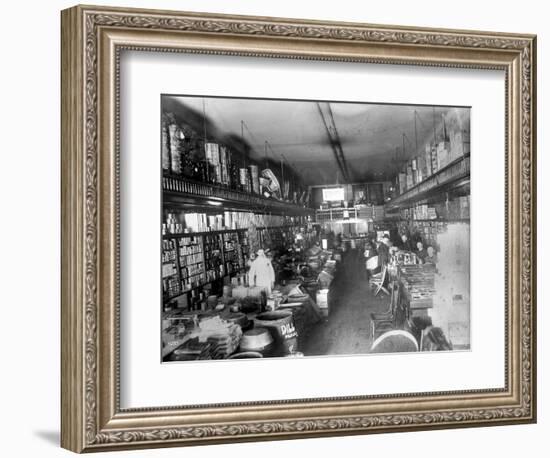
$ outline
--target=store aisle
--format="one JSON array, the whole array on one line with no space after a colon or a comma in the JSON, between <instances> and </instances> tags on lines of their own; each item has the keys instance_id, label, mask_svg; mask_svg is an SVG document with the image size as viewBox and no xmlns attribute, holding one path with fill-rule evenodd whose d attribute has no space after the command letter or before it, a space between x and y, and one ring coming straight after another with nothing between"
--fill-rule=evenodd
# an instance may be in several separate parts
<instances>
[{"instance_id":1,"label":"store aisle","mask_svg":"<svg viewBox=\"0 0 550 458\"><path fill-rule=\"evenodd\" d=\"M331 308L328 321L321 322L312 329L301 351L307 356L324 355L336 355L368 353L372 343L370 336L370 313L386 311L390 298L382 293L375 297L368 285L365 275L364 262L360 253L355 250L350 250L344 257L331 286L329 300Z\"/></svg>"}]
</instances>

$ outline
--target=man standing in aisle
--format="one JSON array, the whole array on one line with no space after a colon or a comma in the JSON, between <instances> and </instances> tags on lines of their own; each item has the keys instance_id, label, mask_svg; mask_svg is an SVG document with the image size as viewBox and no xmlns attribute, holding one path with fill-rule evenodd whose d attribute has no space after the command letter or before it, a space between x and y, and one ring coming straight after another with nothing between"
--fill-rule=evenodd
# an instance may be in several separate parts
<instances>
[{"instance_id":1,"label":"man standing in aisle","mask_svg":"<svg viewBox=\"0 0 550 458\"><path fill-rule=\"evenodd\" d=\"M378 248L378 254L379 266L382 267L386 266L390 260L390 255L389 250L391 242L388 235L384 234Z\"/></svg>"},{"instance_id":2,"label":"man standing in aisle","mask_svg":"<svg viewBox=\"0 0 550 458\"><path fill-rule=\"evenodd\" d=\"M253 260L250 266L249 279L250 284L260 287L265 291L267 295L271 294L272 288L274 287L275 277L274 269L270 260L265 254L264 249L259 249L257 253L257 257Z\"/></svg>"}]
</instances>

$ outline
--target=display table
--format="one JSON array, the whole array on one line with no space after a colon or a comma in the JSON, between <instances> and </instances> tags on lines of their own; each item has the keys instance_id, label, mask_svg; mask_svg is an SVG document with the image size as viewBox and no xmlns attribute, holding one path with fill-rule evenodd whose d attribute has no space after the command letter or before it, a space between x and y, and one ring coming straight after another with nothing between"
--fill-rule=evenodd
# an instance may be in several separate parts
<instances>
[{"instance_id":1,"label":"display table","mask_svg":"<svg viewBox=\"0 0 550 458\"><path fill-rule=\"evenodd\" d=\"M406 266L399 266L399 279L403 287L402 291L412 315L419 314L426 314L427 310L434 307L433 298L435 291L434 283L435 275L435 266L432 264L417 264Z\"/></svg>"},{"instance_id":2,"label":"display table","mask_svg":"<svg viewBox=\"0 0 550 458\"><path fill-rule=\"evenodd\" d=\"M432 264L417 264L415 265L403 265L397 266L397 279L401 286L401 290L406 306L409 310L411 318L415 316L425 316L428 310L434 306L433 299L435 292L434 284L435 272L435 266Z\"/></svg>"}]
</instances>

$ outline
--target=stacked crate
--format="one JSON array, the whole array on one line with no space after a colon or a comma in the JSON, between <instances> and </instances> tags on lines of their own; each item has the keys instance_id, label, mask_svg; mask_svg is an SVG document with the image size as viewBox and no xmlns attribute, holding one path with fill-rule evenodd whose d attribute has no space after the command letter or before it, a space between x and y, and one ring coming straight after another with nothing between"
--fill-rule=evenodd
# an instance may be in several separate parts
<instances>
[{"instance_id":1,"label":"stacked crate","mask_svg":"<svg viewBox=\"0 0 550 458\"><path fill-rule=\"evenodd\" d=\"M436 153L437 151L437 169L439 170L441 169L450 163L450 143L446 141L438 142Z\"/></svg>"},{"instance_id":2,"label":"stacked crate","mask_svg":"<svg viewBox=\"0 0 550 458\"><path fill-rule=\"evenodd\" d=\"M229 150L226 146L222 145L219 147L220 173L221 183L229 187L231 181L230 178L230 154Z\"/></svg>"},{"instance_id":3,"label":"stacked crate","mask_svg":"<svg viewBox=\"0 0 550 458\"><path fill-rule=\"evenodd\" d=\"M378 221L382 220L386 217L385 216L384 206L373 206L373 220Z\"/></svg>"},{"instance_id":4,"label":"stacked crate","mask_svg":"<svg viewBox=\"0 0 550 458\"><path fill-rule=\"evenodd\" d=\"M464 130L460 130L451 135L450 142L450 157L452 161L459 158L470 153L470 136L468 132Z\"/></svg>"},{"instance_id":5,"label":"stacked crate","mask_svg":"<svg viewBox=\"0 0 550 458\"><path fill-rule=\"evenodd\" d=\"M427 305L431 305L433 301L433 297L435 293L434 281L435 275L435 269L434 265L426 264L414 265L400 266L401 274L401 282L408 292L410 298L411 306L418 305L421 303L425 303Z\"/></svg>"},{"instance_id":6,"label":"stacked crate","mask_svg":"<svg viewBox=\"0 0 550 458\"><path fill-rule=\"evenodd\" d=\"M222 183L222 174L220 162L220 151L218 143L205 143L205 152L206 160L210 167L210 169L213 173L213 176L210 177L211 181L218 183Z\"/></svg>"},{"instance_id":7,"label":"stacked crate","mask_svg":"<svg viewBox=\"0 0 550 458\"><path fill-rule=\"evenodd\" d=\"M408 189L407 186L407 178L406 173L399 173L398 176L399 186L399 190L400 194L403 194Z\"/></svg>"}]
</instances>

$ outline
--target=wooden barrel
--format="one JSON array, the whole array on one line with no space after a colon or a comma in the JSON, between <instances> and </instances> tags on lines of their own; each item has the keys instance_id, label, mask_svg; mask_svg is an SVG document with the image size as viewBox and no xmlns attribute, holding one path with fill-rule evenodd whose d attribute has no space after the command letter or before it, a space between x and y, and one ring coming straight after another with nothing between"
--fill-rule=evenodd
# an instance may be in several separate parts
<instances>
[{"instance_id":1,"label":"wooden barrel","mask_svg":"<svg viewBox=\"0 0 550 458\"><path fill-rule=\"evenodd\" d=\"M244 352L236 353L228 357L228 359L249 359L262 358L263 356L262 354L258 352L248 351L249 352Z\"/></svg>"},{"instance_id":2,"label":"wooden barrel","mask_svg":"<svg viewBox=\"0 0 550 458\"><path fill-rule=\"evenodd\" d=\"M275 346L275 353L284 356L297 351L297 341L298 335L293 318L293 315L291 311L281 311L272 311L259 314L255 319L255 323L257 326L261 326L269 330L274 340Z\"/></svg>"}]
</instances>

